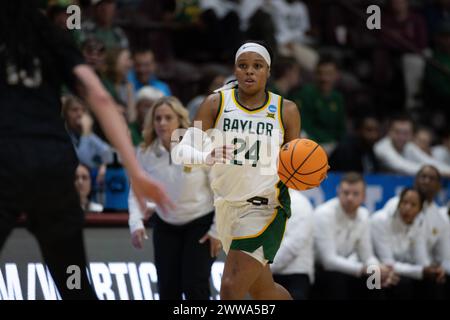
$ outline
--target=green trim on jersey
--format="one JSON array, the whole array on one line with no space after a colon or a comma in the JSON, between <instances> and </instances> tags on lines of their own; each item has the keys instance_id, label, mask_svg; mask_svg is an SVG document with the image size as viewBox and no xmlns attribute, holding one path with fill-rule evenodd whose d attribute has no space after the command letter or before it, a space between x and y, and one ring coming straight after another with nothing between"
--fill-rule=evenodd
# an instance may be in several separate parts
<instances>
[{"instance_id":1,"label":"green trim on jersey","mask_svg":"<svg viewBox=\"0 0 450 320\"><path fill-rule=\"evenodd\" d=\"M217 124L218 120L220 117L221 116L224 104L224 100L223 93L222 91L219 91L219 106L215 117L214 122L213 128L215 128Z\"/></svg>"},{"instance_id":2,"label":"green trim on jersey","mask_svg":"<svg viewBox=\"0 0 450 320\"><path fill-rule=\"evenodd\" d=\"M232 97L237 106L242 108L249 112L255 113L260 111L266 108L271 98L272 97L270 92L266 90L265 91L266 97L263 104L261 106L254 109L250 109L245 106L242 104L241 104L239 100L238 89L231 89L233 90L232 95Z\"/></svg>"},{"instance_id":3,"label":"green trim on jersey","mask_svg":"<svg viewBox=\"0 0 450 320\"><path fill-rule=\"evenodd\" d=\"M279 108L279 119L280 123L283 133L283 145L284 143L285 125L283 119L283 114L284 102L284 98L282 96L278 96L280 97Z\"/></svg>"},{"instance_id":4,"label":"green trim on jersey","mask_svg":"<svg viewBox=\"0 0 450 320\"><path fill-rule=\"evenodd\" d=\"M257 249L262 246L263 248L264 258L268 260L272 264L276 254L280 247L284 234L288 217L287 213L283 207L279 207L276 209L276 217L270 224L263 233L258 236L253 238L239 239L233 239L231 244L230 249L248 252L253 252Z\"/></svg>"}]
</instances>

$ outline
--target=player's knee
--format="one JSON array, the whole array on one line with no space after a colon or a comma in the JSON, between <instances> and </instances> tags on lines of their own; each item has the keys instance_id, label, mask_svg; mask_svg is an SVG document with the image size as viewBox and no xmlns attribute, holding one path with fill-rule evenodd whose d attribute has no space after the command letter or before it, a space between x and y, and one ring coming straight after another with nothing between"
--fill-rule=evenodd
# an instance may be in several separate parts
<instances>
[{"instance_id":1,"label":"player's knee","mask_svg":"<svg viewBox=\"0 0 450 320\"><path fill-rule=\"evenodd\" d=\"M233 299L235 295L239 290L238 282L234 279L231 277L224 277L222 280L221 284L220 293L221 299Z\"/></svg>"}]
</instances>

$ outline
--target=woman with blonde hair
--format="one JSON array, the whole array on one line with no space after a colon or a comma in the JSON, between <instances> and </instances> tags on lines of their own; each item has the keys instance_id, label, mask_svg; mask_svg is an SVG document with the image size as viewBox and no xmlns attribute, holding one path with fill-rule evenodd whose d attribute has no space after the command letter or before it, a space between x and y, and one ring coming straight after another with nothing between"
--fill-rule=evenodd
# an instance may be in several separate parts
<instances>
[{"instance_id":1,"label":"woman with blonde hair","mask_svg":"<svg viewBox=\"0 0 450 320\"><path fill-rule=\"evenodd\" d=\"M181 128L188 128L190 124L188 112L176 97L164 97L157 100L146 117L143 134L144 141L137 150L137 157L139 162L150 176L161 183L167 190L171 199L177 204L176 209L163 214L159 207L148 203L146 212L141 211L134 198L134 194L130 191L129 200L129 209L130 215L129 222L132 243L134 247L141 249L144 241L147 237L143 222L156 212L153 236L155 263L157 271L160 299L181 300L184 293L186 299L210 299L209 280L212 264L221 247L220 243L215 236L213 200L212 192L209 185L208 172L207 168L196 168L188 169L182 165L174 164L171 159L171 137L174 130Z\"/></svg>"}]
</instances>

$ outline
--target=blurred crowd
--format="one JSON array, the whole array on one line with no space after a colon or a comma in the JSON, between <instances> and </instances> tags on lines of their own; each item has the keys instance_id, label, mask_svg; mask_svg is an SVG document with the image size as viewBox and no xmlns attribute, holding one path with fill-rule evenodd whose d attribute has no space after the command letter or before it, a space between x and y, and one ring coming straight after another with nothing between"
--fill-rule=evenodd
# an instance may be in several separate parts
<instances>
[{"instance_id":1,"label":"blurred crowd","mask_svg":"<svg viewBox=\"0 0 450 320\"><path fill-rule=\"evenodd\" d=\"M302 116L302 135L320 143L329 153L331 170L370 173L384 172L408 175L415 175L423 163L436 166L444 177L450 177L450 130L448 125L450 105L450 0L423 1L401 0L369 1L381 7L381 29L369 30L366 24L368 1L359 0L337 1L257 0L86 0L45 0L43 8L54 23L70 32L83 54L87 63L93 67L110 93L120 106L120 111L128 122L133 143L137 146L143 141L142 132L146 116L155 101L164 96L176 96L187 109L191 120L204 98L232 77L234 51L244 39L263 40L272 47L275 57L268 89L296 102ZM109 146L99 125L89 114L82 102L68 93L63 99L63 115L81 162L90 170L93 193L103 188L107 165L114 159L114 150ZM81 29L69 29L66 22L70 15L66 9L76 3L81 9ZM104 202L100 195L97 201Z\"/></svg>"},{"instance_id":2,"label":"blurred crowd","mask_svg":"<svg viewBox=\"0 0 450 320\"><path fill-rule=\"evenodd\" d=\"M294 101L299 106L302 119L302 136L315 140L327 150L332 171L384 172L408 175L415 175L423 163L436 166L444 177L450 177L450 130L448 125L450 105L450 0L425 1L399 0L373 1L353 0L345 1L249 0L95 0L88 1L49 0L45 8L49 18L62 28L67 29L67 7L74 3L81 7L81 29L68 30L78 44L86 60L95 70L108 90L121 107L121 111L129 124L130 133L135 147L141 143L145 117L155 101L164 96L176 96L188 110L191 120L205 97L232 77L235 50L244 39L263 40L272 47L275 57L269 89ZM63 114L81 162L91 171L92 192L98 202L105 203L103 190L107 164L112 162L114 150L109 146L99 125L92 119L83 103L75 97L68 95L63 98ZM366 7L375 3L381 7L381 29L368 30Z\"/></svg>"}]
</instances>

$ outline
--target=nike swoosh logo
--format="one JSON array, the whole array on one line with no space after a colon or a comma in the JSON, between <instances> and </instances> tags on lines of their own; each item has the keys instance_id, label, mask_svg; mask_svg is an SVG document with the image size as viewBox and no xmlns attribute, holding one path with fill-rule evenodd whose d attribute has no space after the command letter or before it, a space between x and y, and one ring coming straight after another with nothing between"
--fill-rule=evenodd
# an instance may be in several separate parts
<instances>
[{"instance_id":1,"label":"nike swoosh logo","mask_svg":"<svg viewBox=\"0 0 450 320\"><path fill-rule=\"evenodd\" d=\"M232 112L236 110L224 110L224 113Z\"/></svg>"}]
</instances>

